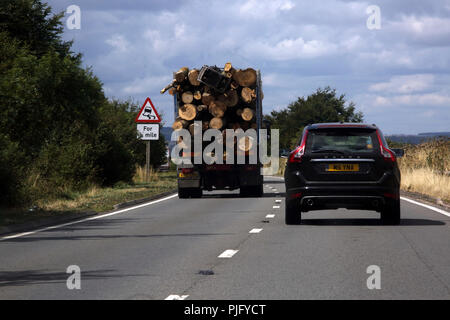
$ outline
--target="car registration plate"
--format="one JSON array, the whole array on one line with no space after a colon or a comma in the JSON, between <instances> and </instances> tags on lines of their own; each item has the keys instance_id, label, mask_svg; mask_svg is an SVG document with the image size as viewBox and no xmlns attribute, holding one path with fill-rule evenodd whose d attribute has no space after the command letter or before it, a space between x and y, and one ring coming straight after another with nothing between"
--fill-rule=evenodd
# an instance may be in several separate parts
<instances>
[{"instance_id":1,"label":"car registration plate","mask_svg":"<svg viewBox=\"0 0 450 320\"><path fill-rule=\"evenodd\" d=\"M333 164L329 164L327 171L338 172L338 171L351 172L355 172L359 171L359 164L338 163L337 163Z\"/></svg>"}]
</instances>

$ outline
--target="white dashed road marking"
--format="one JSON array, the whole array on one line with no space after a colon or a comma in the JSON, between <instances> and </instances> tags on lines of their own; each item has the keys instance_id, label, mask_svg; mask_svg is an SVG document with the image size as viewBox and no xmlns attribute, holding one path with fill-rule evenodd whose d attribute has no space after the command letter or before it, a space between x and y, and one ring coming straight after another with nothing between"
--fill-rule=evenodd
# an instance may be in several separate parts
<instances>
[{"instance_id":1,"label":"white dashed road marking","mask_svg":"<svg viewBox=\"0 0 450 320\"><path fill-rule=\"evenodd\" d=\"M263 229L262 228L258 229L259 228L255 228L251 230L250 229L249 233L260 233Z\"/></svg>"},{"instance_id":2,"label":"white dashed road marking","mask_svg":"<svg viewBox=\"0 0 450 320\"><path fill-rule=\"evenodd\" d=\"M273 206L273 209L279 209L281 207L279 206Z\"/></svg>"},{"instance_id":3,"label":"white dashed road marking","mask_svg":"<svg viewBox=\"0 0 450 320\"><path fill-rule=\"evenodd\" d=\"M230 258L236 254L239 250L235 250L229 249L227 250L226 250L221 254L217 257L220 258Z\"/></svg>"},{"instance_id":4,"label":"white dashed road marking","mask_svg":"<svg viewBox=\"0 0 450 320\"><path fill-rule=\"evenodd\" d=\"M169 295L168 297L163 300L184 300L190 295Z\"/></svg>"},{"instance_id":5,"label":"white dashed road marking","mask_svg":"<svg viewBox=\"0 0 450 320\"><path fill-rule=\"evenodd\" d=\"M281 203L281 200L277 199L276 198L275 203Z\"/></svg>"},{"instance_id":6,"label":"white dashed road marking","mask_svg":"<svg viewBox=\"0 0 450 320\"><path fill-rule=\"evenodd\" d=\"M274 218L275 216L275 214L270 214L266 215L266 218Z\"/></svg>"}]
</instances>

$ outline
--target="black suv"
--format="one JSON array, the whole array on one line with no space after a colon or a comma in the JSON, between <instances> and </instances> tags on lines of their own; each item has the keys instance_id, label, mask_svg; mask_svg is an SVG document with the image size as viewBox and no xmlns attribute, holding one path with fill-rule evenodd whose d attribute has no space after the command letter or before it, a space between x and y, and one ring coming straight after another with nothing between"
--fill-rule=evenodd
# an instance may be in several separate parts
<instances>
[{"instance_id":1,"label":"black suv","mask_svg":"<svg viewBox=\"0 0 450 320\"><path fill-rule=\"evenodd\" d=\"M389 149L381 131L376 126L358 123L322 123L309 125L304 129L302 137L297 147L290 154L287 161L285 172L286 195L285 216L286 224L299 224L301 220L301 212L313 210L345 208L352 209L374 210L380 212L382 222L389 224L400 224L400 172L398 168L396 157L403 155L403 149Z\"/></svg>"}]
</instances>

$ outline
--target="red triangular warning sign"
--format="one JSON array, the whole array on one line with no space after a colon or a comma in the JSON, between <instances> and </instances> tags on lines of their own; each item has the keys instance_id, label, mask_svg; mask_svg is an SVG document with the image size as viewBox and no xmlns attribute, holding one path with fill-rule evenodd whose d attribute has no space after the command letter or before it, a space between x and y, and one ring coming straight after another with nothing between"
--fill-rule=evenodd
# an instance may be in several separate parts
<instances>
[{"instance_id":1,"label":"red triangular warning sign","mask_svg":"<svg viewBox=\"0 0 450 320\"><path fill-rule=\"evenodd\" d=\"M161 119L149 97L148 96L135 119L135 123L160 123Z\"/></svg>"}]
</instances>

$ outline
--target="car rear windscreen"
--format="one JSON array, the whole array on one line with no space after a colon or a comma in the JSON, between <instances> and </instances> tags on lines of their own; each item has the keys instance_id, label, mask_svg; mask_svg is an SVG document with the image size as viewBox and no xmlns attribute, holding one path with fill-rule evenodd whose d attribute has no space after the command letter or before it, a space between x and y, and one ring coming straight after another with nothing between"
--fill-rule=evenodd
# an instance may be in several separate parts
<instances>
[{"instance_id":1,"label":"car rear windscreen","mask_svg":"<svg viewBox=\"0 0 450 320\"><path fill-rule=\"evenodd\" d=\"M308 138L308 152L314 152L339 151L345 153L373 153L377 144L376 130L374 130L337 129L332 130L318 130L310 131Z\"/></svg>"}]
</instances>

